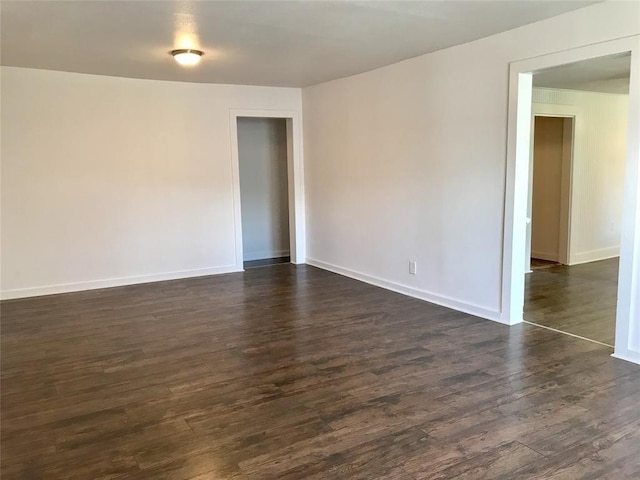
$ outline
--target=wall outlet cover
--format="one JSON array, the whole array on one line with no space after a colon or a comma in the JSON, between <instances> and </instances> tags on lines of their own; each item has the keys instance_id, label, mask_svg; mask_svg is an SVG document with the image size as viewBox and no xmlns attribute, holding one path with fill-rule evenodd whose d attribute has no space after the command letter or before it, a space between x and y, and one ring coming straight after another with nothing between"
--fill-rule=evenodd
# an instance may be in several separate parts
<instances>
[{"instance_id":1,"label":"wall outlet cover","mask_svg":"<svg viewBox=\"0 0 640 480\"><path fill-rule=\"evenodd\" d=\"M415 261L409 261L409 273L413 275L416 275L417 271L417 262Z\"/></svg>"}]
</instances>

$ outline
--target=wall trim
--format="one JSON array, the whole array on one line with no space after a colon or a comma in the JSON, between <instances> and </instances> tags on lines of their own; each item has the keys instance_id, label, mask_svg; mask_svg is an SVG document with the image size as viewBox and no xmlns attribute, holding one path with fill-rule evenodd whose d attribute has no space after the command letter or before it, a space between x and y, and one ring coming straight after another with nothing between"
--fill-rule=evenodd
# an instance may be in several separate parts
<instances>
[{"instance_id":1,"label":"wall trim","mask_svg":"<svg viewBox=\"0 0 640 480\"><path fill-rule=\"evenodd\" d=\"M504 324L499 311L489 309L469 303L423 290L418 289L405 285L390 281L318 260L307 257L306 262L309 265L338 274L392 291L435 304L468 314L484 319L493 321Z\"/></svg>"},{"instance_id":2,"label":"wall trim","mask_svg":"<svg viewBox=\"0 0 640 480\"><path fill-rule=\"evenodd\" d=\"M146 275L114 278L52 285L19 289L4 290L0 292L0 299L5 300L40 296L83 291L139 284L156 282L170 280L182 279L236 272L243 272L242 268L238 269L235 264L226 266L168 272L163 273Z\"/></svg>"},{"instance_id":3,"label":"wall trim","mask_svg":"<svg viewBox=\"0 0 640 480\"><path fill-rule=\"evenodd\" d=\"M612 258L619 257L620 253L620 247L618 246L611 247L605 248L582 252L576 253L573 255L571 260L570 265L574 265L604 260Z\"/></svg>"},{"instance_id":4,"label":"wall trim","mask_svg":"<svg viewBox=\"0 0 640 480\"><path fill-rule=\"evenodd\" d=\"M614 358L632 363L636 364L640 364L640 352L628 351L627 354L612 353L614 354L610 355Z\"/></svg>"}]
</instances>

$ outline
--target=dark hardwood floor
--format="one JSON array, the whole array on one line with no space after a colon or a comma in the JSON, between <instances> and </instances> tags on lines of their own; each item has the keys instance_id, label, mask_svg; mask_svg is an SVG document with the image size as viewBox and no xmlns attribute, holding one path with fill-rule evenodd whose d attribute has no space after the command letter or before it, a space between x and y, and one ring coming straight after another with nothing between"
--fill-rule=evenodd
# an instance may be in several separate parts
<instances>
[{"instance_id":1,"label":"dark hardwood floor","mask_svg":"<svg viewBox=\"0 0 640 480\"><path fill-rule=\"evenodd\" d=\"M527 275L525 295L525 320L566 332L578 335L610 345L614 345L618 275L618 258L572 266L557 265L535 270Z\"/></svg>"},{"instance_id":2,"label":"dark hardwood floor","mask_svg":"<svg viewBox=\"0 0 640 480\"><path fill-rule=\"evenodd\" d=\"M637 479L640 475L640 367L611 358L609 348L526 324L508 328L307 266L282 265L234 274L2 302L2 479L181 479L185 480L332 479Z\"/></svg>"},{"instance_id":3,"label":"dark hardwood floor","mask_svg":"<svg viewBox=\"0 0 640 480\"><path fill-rule=\"evenodd\" d=\"M541 259L531 258L530 265L531 270L534 270L547 268L560 265L558 262L550 261Z\"/></svg>"}]
</instances>

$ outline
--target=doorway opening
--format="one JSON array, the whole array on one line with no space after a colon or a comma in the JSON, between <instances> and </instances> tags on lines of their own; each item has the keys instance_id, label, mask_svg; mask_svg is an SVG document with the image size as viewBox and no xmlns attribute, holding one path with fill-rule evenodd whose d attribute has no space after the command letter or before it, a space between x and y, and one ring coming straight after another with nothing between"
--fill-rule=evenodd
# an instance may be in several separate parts
<instances>
[{"instance_id":1,"label":"doorway opening","mask_svg":"<svg viewBox=\"0 0 640 480\"><path fill-rule=\"evenodd\" d=\"M529 187L527 244L529 265L527 271L542 269L561 264L569 265L569 252L570 246L569 237L571 216L570 212L571 182L574 136L574 118L534 113L533 127L532 158Z\"/></svg>"},{"instance_id":2,"label":"doorway opening","mask_svg":"<svg viewBox=\"0 0 640 480\"><path fill-rule=\"evenodd\" d=\"M249 268L287 263L298 264L305 262L305 217L302 148L302 127L300 111L262 110L250 110L230 109L230 125L234 202L235 246L236 267L239 271Z\"/></svg>"},{"instance_id":3,"label":"doorway opening","mask_svg":"<svg viewBox=\"0 0 640 480\"><path fill-rule=\"evenodd\" d=\"M635 36L511 63L510 71L509 126L503 274L502 320L513 325L522 321L614 347L614 357L640 363L640 173L638 141L640 122L640 67L638 60L640 37ZM535 131L555 139L553 181L548 173L536 172ZM554 203L559 209L541 220L541 215L549 206L541 205L535 213L535 179L549 204ZM548 221L536 238L536 225ZM546 257L534 261L532 270L531 257ZM565 141L573 131L572 143ZM569 182L562 176L569 172ZM621 64L625 72L620 75Z\"/></svg>"},{"instance_id":4,"label":"doorway opening","mask_svg":"<svg viewBox=\"0 0 640 480\"><path fill-rule=\"evenodd\" d=\"M287 149L287 136L286 119L280 118L248 117L238 117L237 122L238 149L243 245L243 268L251 268L286 263L290 261L290 245Z\"/></svg>"},{"instance_id":5,"label":"doorway opening","mask_svg":"<svg viewBox=\"0 0 640 480\"><path fill-rule=\"evenodd\" d=\"M526 280L524 321L581 337L614 348L617 290L627 132L630 54L621 54L586 60L545 70L533 75L532 114L532 148L529 188L529 211L531 220L528 225L527 237L531 260L531 268ZM576 121L580 128L576 136Z\"/></svg>"}]
</instances>

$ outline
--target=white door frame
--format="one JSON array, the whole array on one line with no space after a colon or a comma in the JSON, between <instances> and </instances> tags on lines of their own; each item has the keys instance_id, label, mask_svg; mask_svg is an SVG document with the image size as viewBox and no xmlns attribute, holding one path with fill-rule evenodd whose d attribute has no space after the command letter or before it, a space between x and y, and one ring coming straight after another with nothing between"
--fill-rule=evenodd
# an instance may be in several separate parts
<instances>
[{"instance_id":1,"label":"white door frame","mask_svg":"<svg viewBox=\"0 0 640 480\"><path fill-rule=\"evenodd\" d=\"M236 270L243 271L243 263L242 221L238 145L237 121L239 117L282 118L286 119L288 180L289 218L290 248L291 263L298 264L305 263L306 259L305 247L306 243L303 158L301 112L293 110L229 109L232 165L235 243L235 254Z\"/></svg>"},{"instance_id":2,"label":"white door frame","mask_svg":"<svg viewBox=\"0 0 640 480\"><path fill-rule=\"evenodd\" d=\"M532 80L533 72L552 67L603 56L631 52L631 68L623 212L615 344L615 357L640 364L640 143L640 34L628 37L510 63L506 186L503 255L501 318L504 323L515 324L523 321L525 264L522 260L525 253L532 110Z\"/></svg>"}]
</instances>

